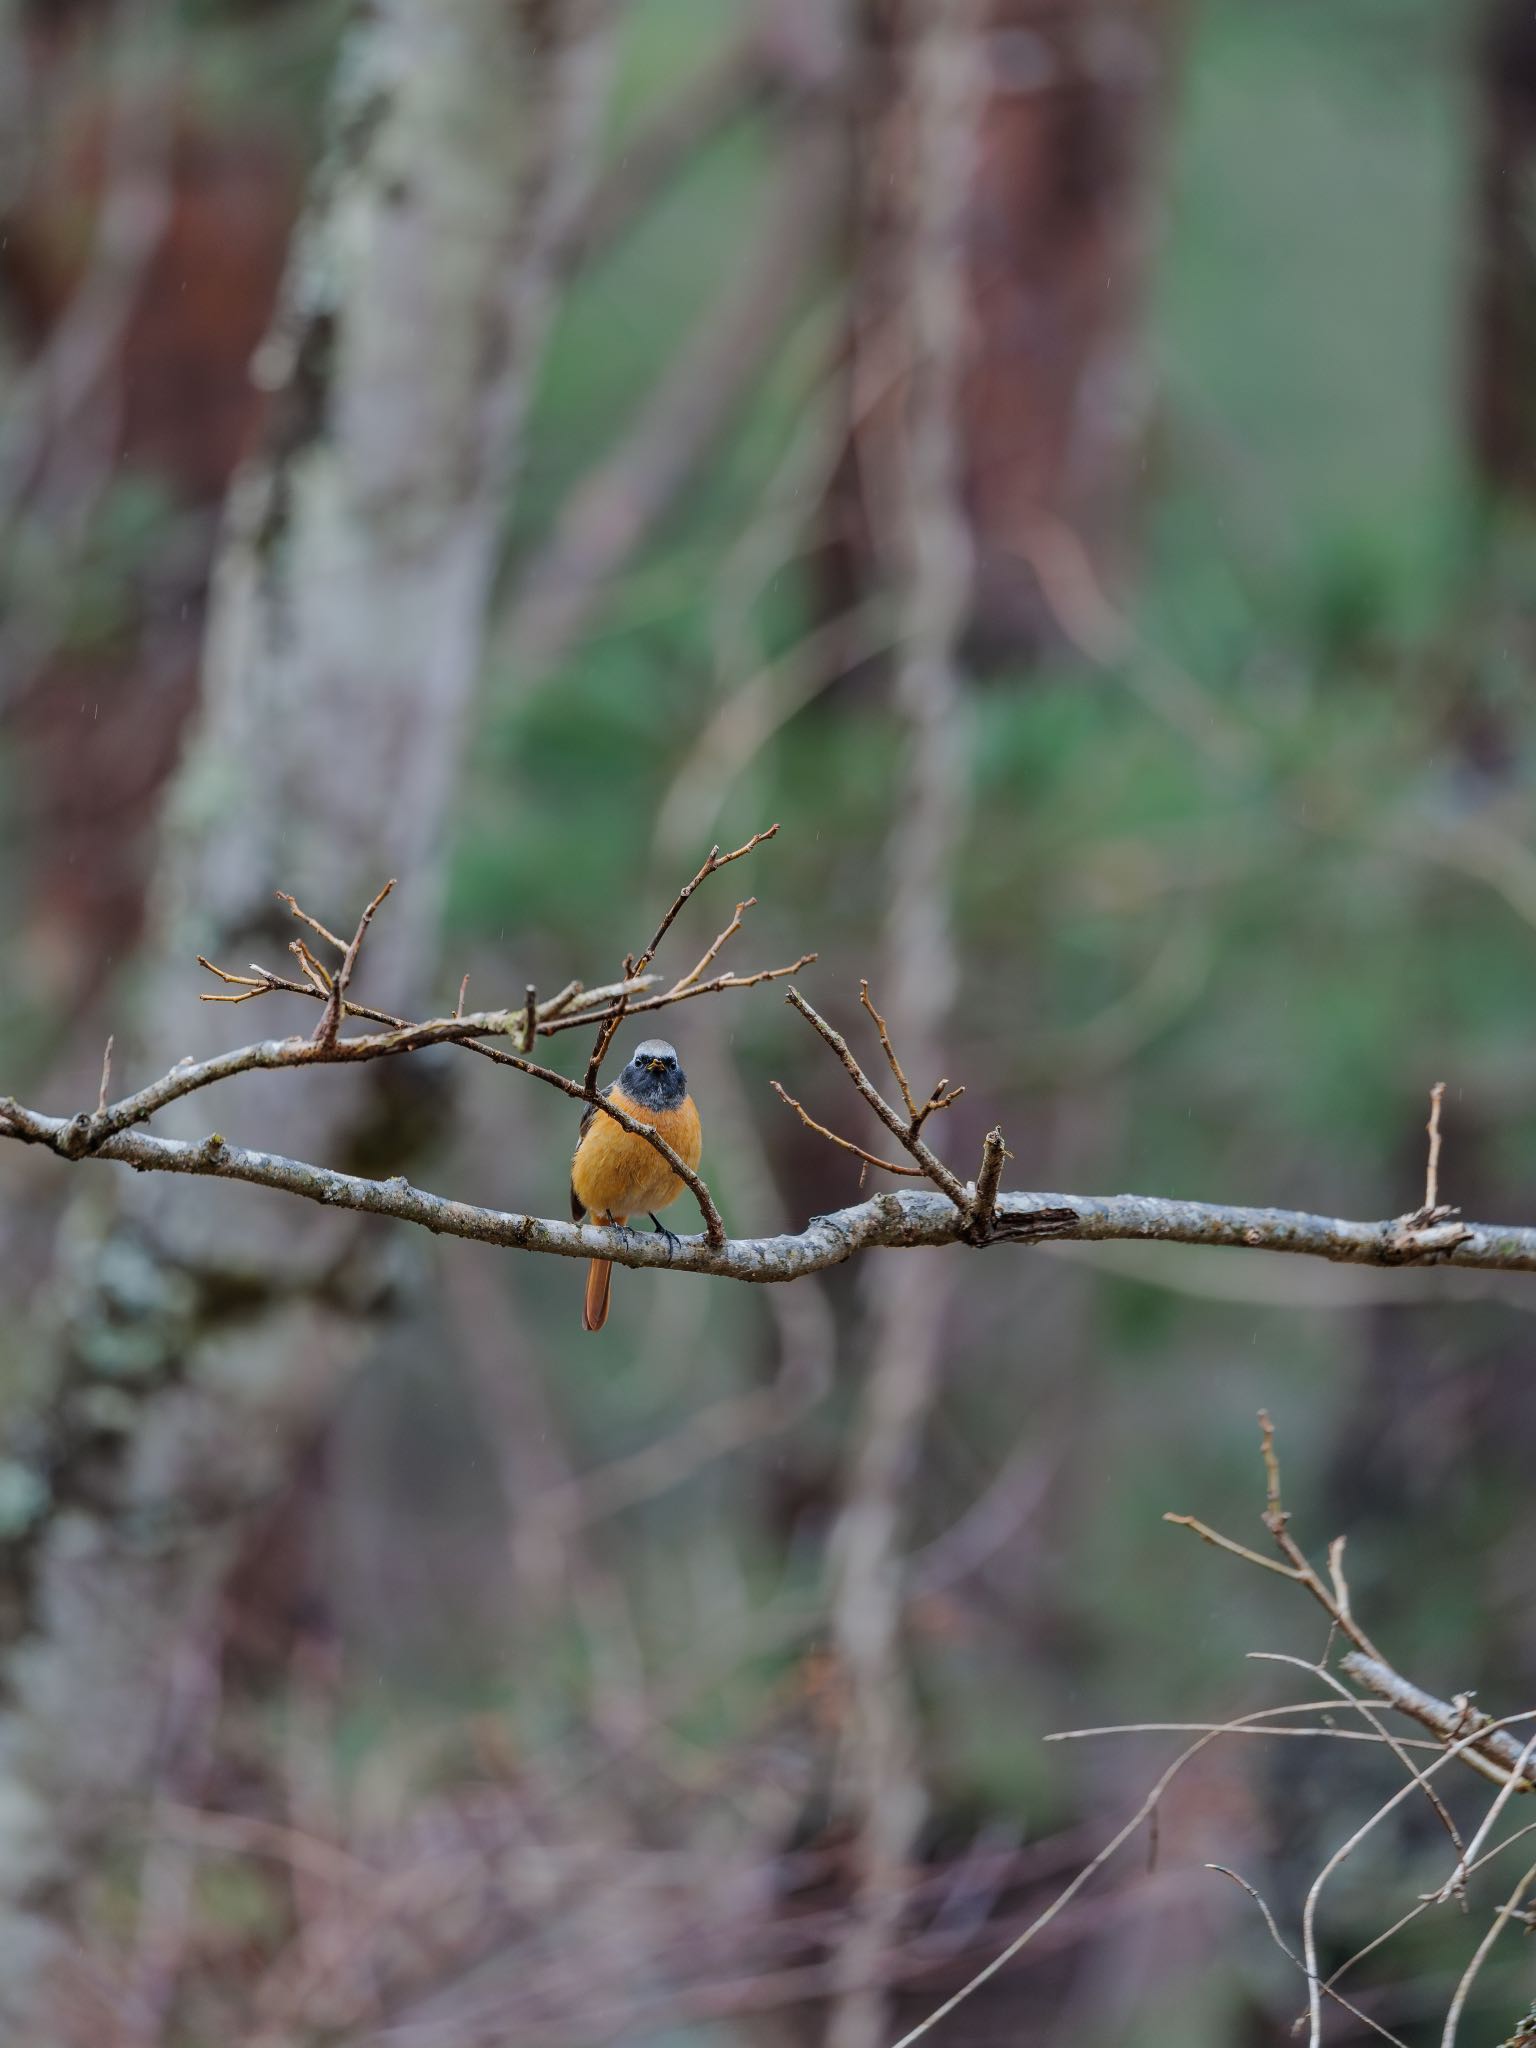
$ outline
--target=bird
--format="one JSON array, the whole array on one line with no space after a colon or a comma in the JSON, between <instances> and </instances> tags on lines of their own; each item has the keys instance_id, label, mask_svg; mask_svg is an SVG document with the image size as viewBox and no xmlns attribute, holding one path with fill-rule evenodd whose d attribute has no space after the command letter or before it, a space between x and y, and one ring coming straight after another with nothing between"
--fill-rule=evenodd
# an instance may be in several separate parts
<instances>
[{"instance_id":1,"label":"bird","mask_svg":"<svg viewBox=\"0 0 1536 2048\"><path fill-rule=\"evenodd\" d=\"M683 1193L684 1183L655 1148L592 1105L583 1114L571 1169L571 1210L573 1219L623 1227L631 1214L648 1213L658 1230L666 1231L656 1214ZM647 1040L639 1044L617 1080L604 1091L606 1099L633 1118L651 1126L693 1170L701 1155L701 1124L675 1048L662 1040ZM584 1331L597 1332L608 1317L612 1272L610 1262L595 1258L588 1267L582 1318Z\"/></svg>"}]
</instances>

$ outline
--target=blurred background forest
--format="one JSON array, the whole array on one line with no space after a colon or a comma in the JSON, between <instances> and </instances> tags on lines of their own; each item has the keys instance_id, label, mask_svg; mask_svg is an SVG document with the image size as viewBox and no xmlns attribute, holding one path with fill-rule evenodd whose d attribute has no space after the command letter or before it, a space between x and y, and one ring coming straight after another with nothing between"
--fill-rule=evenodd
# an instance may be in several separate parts
<instances>
[{"instance_id":1,"label":"blurred background forest","mask_svg":"<svg viewBox=\"0 0 1536 2048\"><path fill-rule=\"evenodd\" d=\"M61 1110L92 1101L109 1032L120 1084L313 1017L198 1008L193 958L283 960L286 889L335 928L398 874L359 993L410 1015L611 977L711 846L783 828L679 927L674 972L755 892L739 968L819 953L804 989L850 1035L867 975L920 1080L964 1081L944 1142L959 1163L1002 1121L1014 1188L1138 1192L1375 1218L1418 1203L1429 1085L1447 1082L1444 1194L1473 1217L1525 1218L1536 1120L1536 858L1529 815L1536 546L1536 18L1518 0L528 0L8 0L0 56L0 1090ZM1254 1413L1275 1415L1299 1532L1349 1535L1355 1605L1404 1671L1512 1714L1536 1698L1531 1282L1144 1244L879 1254L783 1289L620 1272L606 1333L579 1330L580 1268L336 1217L261 1191L142 1178L1 1147L0 2009L19 2048L314 2044L885 2048L975 1973L1114 1832L1173 1753L1168 1734L1044 1747L1050 1730L1131 1721L1210 1722L1300 1695L1249 1650L1321 1654L1322 1623L1293 1590L1162 1526L1172 1508L1251 1538L1262 1496ZM1402 1775L1373 1748L1233 1741L1210 1748L1168 1794L1154 1864L1137 1843L932 2038L957 2044L1279 2048L1306 1989L1214 1860L1238 1868L1292 1925L1311 1876ZM373 1072L243 1079L186 1125L540 1216L564 1214L573 1106L447 1050ZM859 1167L796 1123L769 1079L847 1129L836 1071L772 986L682 1008L669 1025L705 1113L705 1170L734 1235L766 1235L858 1198ZM1393 2038L1430 2043L1505 1876L1362 1961L1352 1995ZM1332 1968L1443 1879L1450 1849L1418 1803L1398 1808L1324 1915ZM1515 1938L1479 1978L1460 2037L1493 2048L1536 1995ZM1334 2009L1329 2041L1373 2037Z\"/></svg>"}]
</instances>

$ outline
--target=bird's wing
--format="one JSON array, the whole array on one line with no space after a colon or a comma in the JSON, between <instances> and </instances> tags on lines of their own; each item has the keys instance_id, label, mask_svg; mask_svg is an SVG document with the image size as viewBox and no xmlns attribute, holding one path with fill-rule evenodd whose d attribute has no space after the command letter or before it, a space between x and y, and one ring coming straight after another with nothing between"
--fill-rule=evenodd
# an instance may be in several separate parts
<instances>
[{"instance_id":1,"label":"bird's wing","mask_svg":"<svg viewBox=\"0 0 1536 2048\"><path fill-rule=\"evenodd\" d=\"M589 1104L584 1111L579 1125L577 1150L586 1135L594 1119L599 1113L595 1105ZM573 1184L570 1190L570 1207L573 1221L580 1223L585 1219L587 1212L585 1207L578 1199ZM609 1088L602 1091L605 1095L612 1093L612 1083Z\"/></svg>"}]
</instances>

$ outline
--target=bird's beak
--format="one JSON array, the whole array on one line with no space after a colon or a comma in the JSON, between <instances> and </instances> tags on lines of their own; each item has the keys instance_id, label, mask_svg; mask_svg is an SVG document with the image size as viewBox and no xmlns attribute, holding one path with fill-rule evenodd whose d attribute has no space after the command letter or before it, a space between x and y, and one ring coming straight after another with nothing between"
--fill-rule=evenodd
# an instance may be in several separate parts
<instances>
[{"instance_id":1,"label":"bird's beak","mask_svg":"<svg viewBox=\"0 0 1536 2048\"><path fill-rule=\"evenodd\" d=\"M653 1072L660 1073L666 1071L666 1064L663 1060L657 1059L653 1059L648 1062L648 1065Z\"/></svg>"}]
</instances>

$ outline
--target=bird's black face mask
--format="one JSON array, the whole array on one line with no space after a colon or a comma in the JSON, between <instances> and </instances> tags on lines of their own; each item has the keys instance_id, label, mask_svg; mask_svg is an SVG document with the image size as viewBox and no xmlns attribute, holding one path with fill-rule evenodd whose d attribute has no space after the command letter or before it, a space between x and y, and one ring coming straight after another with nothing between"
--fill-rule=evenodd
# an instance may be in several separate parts
<instances>
[{"instance_id":1,"label":"bird's black face mask","mask_svg":"<svg viewBox=\"0 0 1536 2048\"><path fill-rule=\"evenodd\" d=\"M648 1040L638 1046L619 1078L619 1086L625 1096L643 1108L655 1112L679 1107L687 1096L687 1081L674 1048L664 1041Z\"/></svg>"}]
</instances>

